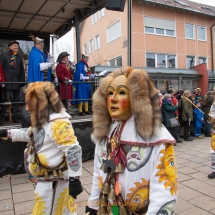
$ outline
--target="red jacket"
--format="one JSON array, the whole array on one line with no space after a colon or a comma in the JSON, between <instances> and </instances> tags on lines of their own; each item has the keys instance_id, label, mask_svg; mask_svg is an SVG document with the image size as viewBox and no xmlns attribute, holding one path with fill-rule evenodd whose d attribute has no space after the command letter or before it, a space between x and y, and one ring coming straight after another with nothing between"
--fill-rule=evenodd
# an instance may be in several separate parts
<instances>
[{"instance_id":1,"label":"red jacket","mask_svg":"<svg viewBox=\"0 0 215 215\"><path fill-rule=\"evenodd\" d=\"M5 82L4 73L1 63L0 65L0 82Z\"/></svg>"},{"instance_id":2,"label":"red jacket","mask_svg":"<svg viewBox=\"0 0 215 215\"><path fill-rule=\"evenodd\" d=\"M65 63L62 62L58 64L56 68L56 72L58 80L61 85L61 98L62 100L66 100L66 83L65 85L66 78L70 79L71 81L72 77L71 79L71 74L69 70L67 68ZM70 84L67 84L67 95L68 95L67 99L72 99L72 88Z\"/></svg>"}]
</instances>

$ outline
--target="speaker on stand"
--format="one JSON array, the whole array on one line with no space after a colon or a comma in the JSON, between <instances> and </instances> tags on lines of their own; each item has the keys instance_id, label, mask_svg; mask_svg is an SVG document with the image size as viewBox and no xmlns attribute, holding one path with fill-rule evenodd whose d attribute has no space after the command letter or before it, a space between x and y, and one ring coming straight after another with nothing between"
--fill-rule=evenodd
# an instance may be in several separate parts
<instances>
[{"instance_id":1,"label":"speaker on stand","mask_svg":"<svg viewBox=\"0 0 215 215\"><path fill-rule=\"evenodd\" d=\"M127 0L106 0L105 4L105 8L108 10L119 11L123 12L124 11L125 1Z\"/></svg>"}]
</instances>

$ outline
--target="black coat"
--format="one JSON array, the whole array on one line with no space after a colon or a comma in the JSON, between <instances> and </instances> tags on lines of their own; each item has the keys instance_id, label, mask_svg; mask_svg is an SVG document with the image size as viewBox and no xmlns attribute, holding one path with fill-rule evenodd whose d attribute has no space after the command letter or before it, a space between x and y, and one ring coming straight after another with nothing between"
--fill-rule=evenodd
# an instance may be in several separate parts
<instances>
[{"instance_id":1,"label":"black coat","mask_svg":"<svg viewBox=\"0 0 215 215\"><path fill-rule=\"evenodd\" d=\"M9 50L8 52L1 54L0 58L0 62L2 66L4 74L5 80L5 82L24 82L25 80L24 69L22 57L19 55L16 56L16 66L14 67L11 66L10 63L11 54ZM23 84L5 84L5 85L4 89L15 90L19 90L20 88L21 87L25 85Z\"/></svg>"}]
</instances>

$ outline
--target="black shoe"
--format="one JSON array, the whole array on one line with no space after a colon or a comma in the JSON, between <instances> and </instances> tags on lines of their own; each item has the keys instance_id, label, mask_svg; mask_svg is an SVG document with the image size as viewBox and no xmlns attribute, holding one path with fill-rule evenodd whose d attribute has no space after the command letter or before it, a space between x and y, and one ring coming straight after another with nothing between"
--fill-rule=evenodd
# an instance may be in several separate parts
<instances>
[{"instance_id":1,"label":"black shoe","mask_svg":"<svg viewBox=\"0 0 215 215\"><path fill-rule=\"evenodd\" d=\"M83 112L79 112L79 116L85 116L85 113Z\"/></svg>"},{"instance_id":2,"label":"black shoe","mask_svg":"<svg viewBox=\"0 0 215 215\"><path fill-rule=\"evenodd\" d=\"M209 132L205 132L205 137L211 137L211 134Z\"/></svg>"},{"instance_id":3,"label":"black shoe","mask_svg":"<svg viewBox=\"0 0 215 215\"><path fill-rule=\"evenodd\" d=\"M193 141L193 139L189 137L189 138L183 140L186 141Z\"/></svg>"},{"instance_id":4,"label":"black shoe","mask_svg":"<svg viewBox=\"0 0 215 215\"><path fill-rule=\"evenodd\" d=\"M178 143L182 143L183 141L179 139L175 142Z\"/></svg>"},{"instance_id":5,"label":"black shoe","mask_svg":"<svg viewBox=\"0 0 215 215\"><path fill-rule=\"evenodd\" d=\"M212 172L212 173L208 175L209 180L210 179L214 179L215 177L215 172Z\"/></svg>"},{"instance_id":6,"label":"black shoe","mask_svg":"<svg viewBox=\"0 0 215 215\"><path fill-rule=\"evenodd\" d=\"M93 114L89 111L85 112L86 115L91 115Z\"/></svg>"}]
</instances>

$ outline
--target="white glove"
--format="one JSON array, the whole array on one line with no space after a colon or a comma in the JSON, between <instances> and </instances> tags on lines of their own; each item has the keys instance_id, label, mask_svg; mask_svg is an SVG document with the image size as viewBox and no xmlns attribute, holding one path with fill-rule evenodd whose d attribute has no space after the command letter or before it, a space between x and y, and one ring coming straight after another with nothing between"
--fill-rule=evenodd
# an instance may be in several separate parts
<instances>
[{"instance_id":1,"label":"white glove","mask_svg":"<svg viewBox=\"0 0 215 215\"><path fill-rule=\"evenodd\" d=\"M80 74L80 80L89 80L89 77L87 76L82 75L84 74Z\"/></svg>"},{"instance_id":2,"label":"white glove","mask_svg":"<svg viewBox=\"0 0 215 215\"><path fill-rule=\"evenodd\" d=\"M46 70L51 67L52 67L53 63L40 63L40 71L42 71Z\"/></svg>"},{"instance_id":3,"label":"white glove","mask_svg":"<svg viewBox=\"0 0 215 215\"><path fill-rule=\"evenodd\" d=\"M90 74L90 79L94 79L95 78L95 74Z\"/></svg>"},{"instance_id":4,"label":"white glove","mask_svg":"<svg viewBox=\"0 0 215 215\"><path fill-rule=\"evenodd\" d=\"M68 82L70 84L74 83L72 81L72 80L69 79Z\"/></svg>"}]
</instances>

